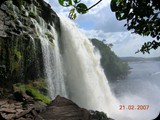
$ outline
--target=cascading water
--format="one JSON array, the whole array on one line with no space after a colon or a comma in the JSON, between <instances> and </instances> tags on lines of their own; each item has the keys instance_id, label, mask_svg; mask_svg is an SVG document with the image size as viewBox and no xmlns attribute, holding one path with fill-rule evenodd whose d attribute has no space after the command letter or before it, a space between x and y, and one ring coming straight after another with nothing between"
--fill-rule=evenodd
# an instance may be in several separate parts
<instances>
[{"instance_id":1,"label":"cascading water","mask_svg":"<svg viewBox=\"0 0 160 120\"><path fill-rule=\"evenodd\" d=\"M98 52L94 53L94 48L90 41L79 31L75 24L68 20L61 17L61 28L60 39L54 27L50 25L51 30L48 30L46 24L42 18L39 18L40 23L33 19L32 20L35 26L36 31L35 31L40 39L41 43L43 57L44 65L44 70L46 78L48 82L49 95L53 100L56 95L60 95L69 98L75 102L80 106L89 109L103 111L113 118L117 120L126 120L121 114L118 110L119 106L118 102L112 94L103 70L100 66L100 55ZM59 45L60 41L60 47L62 51L60 55Z\"/></svg>"},{"instance_id":2,"label":"cascading water","mask_svg":"<svg viewBox=\"0 0 160 120\"><path fill-rule=\"evenodd\" d=\"M79 105L82 107L89 109L103 111L112 116L113 116L114 112L118 109L118 103L117 101L112 94L110 88L108 84L108 82L102 69L100 66L100 59L97 59L97 58L93 51L94 51L94 47L93 46L87 38L88 37L84 36L72 22L61 17L61 41L63 49L62 55L64 64L65 74L64 78L66 79L66 83L68 92L69 94L69 98L74 101Z\"/></svg>"},{"instance_id":3,"label":"cascading water","mask_svg":"<svg viewBox=\"0 0 160 120\"><path fill-rule=\"evenodd\" d=\"M63 76L63 71L61 58L59 50L58 39L58 34L57 34L55 29L54 26L52 26L50 25L51 30L50 31L48 30L46 25L43 19L41 18L39 18L40 23L37 23L37 21L33 19L32 20L35 26L37 34L39 35L38 37L40 38L42 50L44 64L44 68L45 76L46 77L49 91L49 95L53 100L56 95L60 95L66 97L67 97L66 89L65 88L65 84ZM49 38L50 36L50 40Z\"/></svg>"},{"instance_id":4,"label":"cascading water","mask_svg":"<svg viewBox=\"0 0 160 120\"><path fill-rule=\"evenodd\" d=\"M66 91L65 88L63 75L62 62L61 63L59 48L57 40L58 40L57 37L57 33L56 33L54 28L51 25L52 30L52 34L54 34L54 44L52 43L48 40L43 39L41 42L42 46L42 49L45 66L46 75L48 80L48 84L50 96L52 99L57 95L59 95L67 97Z\"/></svg>"}]
</instances>

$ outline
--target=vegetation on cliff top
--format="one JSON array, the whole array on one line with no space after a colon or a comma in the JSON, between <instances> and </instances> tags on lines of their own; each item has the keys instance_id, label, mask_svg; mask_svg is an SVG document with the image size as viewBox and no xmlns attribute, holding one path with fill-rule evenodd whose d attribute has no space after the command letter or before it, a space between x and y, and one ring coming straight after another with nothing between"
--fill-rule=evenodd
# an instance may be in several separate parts
<instances>
[{"instance_id":1,"label":"vegetation on cliff top","mask_svg":"<svg viewBox=\"0 0 160 120\"><path fill-rule=\"evenodd\" d=\"M92 42L95 47L98 48L99 51L101 55L101 64L107 77L110 82L114 82L112 81L119 79L123 79L128 75L130 67L129 67L127 63L121 61L119 57L113 52L109 46L109 45L103 43L103 42L96 39L91 39Z\"/></svg>"}]
</instances>

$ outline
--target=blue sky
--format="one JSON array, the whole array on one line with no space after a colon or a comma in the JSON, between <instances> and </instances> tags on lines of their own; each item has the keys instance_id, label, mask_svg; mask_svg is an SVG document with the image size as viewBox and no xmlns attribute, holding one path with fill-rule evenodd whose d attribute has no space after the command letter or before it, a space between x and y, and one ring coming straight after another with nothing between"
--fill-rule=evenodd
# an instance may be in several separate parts
<instances>
[{"instance_id":1,"label":"blue sky","mask_svg":"<svg viewBox=\"0 0 160 120\"><path fill-rule=\"evenodd\" d=\"M150 54L146 54L144 55L141 53L135 54L135 53L139 48L140 50L141 45L145 42L152 40L152 38L148 37L143 37L135 34L131 34L131 32L126 30L126 29L127 28L123 27L126 21L120 21L116 20L116 18L113 12L111 12L110 7L110 0L103 0L101 3L89 11L87 14L83 15L78 15L77 19L73 21L76 23L76 24L81 30L88 38L97 38L101 40L105 39L106 41L106 43L111 43L114 45L113 46L112 50L119 56L123 57L127 56L144 57L151 57L160 56L160 49L156 50L157 51L152 50ZM58 13L67 17L69 12L70 8L65 8L61 7L58 3L58 0L44 0L46 1L51 5L52 9ZM99 0L80 0L86 4L86 5L91 6Z\"/></svg>"}]
</instances>

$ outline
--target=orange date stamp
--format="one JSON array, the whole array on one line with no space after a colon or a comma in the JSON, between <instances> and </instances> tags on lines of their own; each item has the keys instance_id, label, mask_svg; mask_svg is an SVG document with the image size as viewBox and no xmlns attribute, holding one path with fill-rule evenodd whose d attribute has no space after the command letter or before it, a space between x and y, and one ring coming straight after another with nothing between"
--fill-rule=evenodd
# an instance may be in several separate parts
<instances>
[{"instance_id":1,"label":"orange date stamp","mask_svg":"<svg viewBox=\"0 0 160 120\"><path fill-rule=\"evenodd\" d=\"M119 110L148 110L149 109L149 105L119 105Z\"/></svg>"}]
</instances>

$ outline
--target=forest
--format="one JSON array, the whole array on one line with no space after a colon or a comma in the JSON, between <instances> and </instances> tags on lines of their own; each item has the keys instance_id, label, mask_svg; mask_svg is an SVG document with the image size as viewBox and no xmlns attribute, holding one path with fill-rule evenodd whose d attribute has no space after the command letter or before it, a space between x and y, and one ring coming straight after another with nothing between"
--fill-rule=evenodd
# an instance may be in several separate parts
<instances>
[{"instance_id":1,"label":"forest","mask_svg":"<svg viewBox=\"0 0 160 120\"><path fill-rule=\"evenodd\" d=\"M110 46L97 39L93 38L95 39L91 39L92 42L95 47L96 45L96 47L99 51L101 55L101 60L100 60L102 68L103 67L105 74L107 77L109 81L110 82L114 82L116 80L123 79L128 75L129 71L130 68L126 62L122 62L122 60L112 51Z\"/></svg>"}]
</instances>

